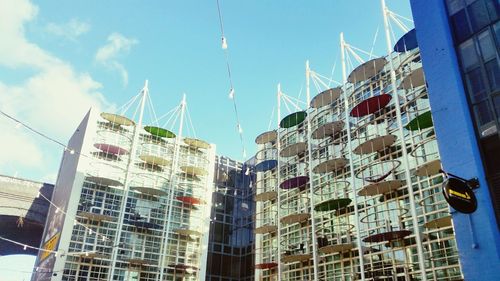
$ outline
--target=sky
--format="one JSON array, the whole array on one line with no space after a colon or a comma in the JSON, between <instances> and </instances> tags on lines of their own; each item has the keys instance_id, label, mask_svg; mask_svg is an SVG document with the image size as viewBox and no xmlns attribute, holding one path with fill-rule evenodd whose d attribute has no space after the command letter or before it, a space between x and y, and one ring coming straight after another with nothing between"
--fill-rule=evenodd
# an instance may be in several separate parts
<instances>
[{"instance_id":1,"label":"sky","mask_svg":"<svg viewBox=\"0 0 500 281\"><path fill-rule=\"evenodd\" d=\"M65 144L87 110L92 106L102 111L114 112L141 91L146 79L149 80L149 93L157 115L162 115L177 105L185 92L194 130L187 132L189 136L201 138L217 145L217 153L244 161L232 101L228 96L230 89L224 52L221 47L221 35L216 0L142 1L90 0L60 1L0 0L0 110ZM329 77L335 64L334 80L341 81L339 34L343 32L347 43L379 56L386 54L382 15L379 0L341 0L307 1L273 0L235 1L219 0L223 18L235 95L247 156L251 157L256 152L255 137L269 128L276 128L276 117L270 118L276 103L277 84L281 83L282 91L289 96L305 98L305 61L309 59L312 70ZM62 153L61 147L0 116L0 174L20 177L37 181L55 182ZM386 0L388 7L401 16L412 17L408 0ZM7 277L15 273L5 271L6 257L0 257L0 281L23 280L22 277ZM153 123L151 111L145 115L145 124ZM404 33L400 30L394 29L397 38ZM318 93L315 88L311 88L311 97ZM31 271L31 264L26 262L27 271Z\"/></svg>"}]
</instances>

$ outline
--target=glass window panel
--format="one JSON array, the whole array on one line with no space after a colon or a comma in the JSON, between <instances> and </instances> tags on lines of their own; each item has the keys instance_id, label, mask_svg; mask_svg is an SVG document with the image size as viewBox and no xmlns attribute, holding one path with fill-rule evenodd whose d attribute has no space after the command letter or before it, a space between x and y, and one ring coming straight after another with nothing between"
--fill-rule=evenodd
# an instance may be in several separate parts
<instances>
[{"instance_id":1,"label":"glass window panel","mask_svg":"<svg viewBox=\"0 0 500 281\"><path fill-rule=\"evenodd\" d=\"M486 63L485 66L491 90L493 91L499 89L500 89L500 69L498 60L495 57L494 59Z\"/></svg>"},{"instance_id":2,"label":"glass window panel","mask_svg":"<svg viewBox=\"0 0 500 281\"><path fill-rule=\"evenodd\" d=\"M495 110L498 121L500 122L500 96L497 96L493 98Z\"/></svg>"},{"instance_id":3,"label":"glass window panel","mask_svg":"<svg viewBox=\"0 0 500 281\"><path fill-rule=\"evenodd\" d=\"M500 2L497 0L485 0L490 17L491 22L493 22L499 18L500 12Z\"/></svg>"},{"instance_id":4,"label":"glass window panel","mask_svg":"<svg viewBox=\"0 0 500 281\"><path fill-rule=\"evenodd\" d=\"M497 46L497 48L500 48L500 22L496 23L493 27L495 34Z\"/></svg>"},{"instance_id":5,"label":"glass window panel","mask_svg":"<svg viewBox=\"0 0 500 281\"><path fill-rule=\"evenodd\" d=\"M459 11L459 10L464 8L464 4L463 0L447 0L446 2L448 9L449 15L453 15Z\"/></svg>"},{"instance_id":6,"label":"glass window panel","mask_svg":"<svg viewBox=\"0 0 500 281\"><path fill-rule=\"evenodd\" d=\"M490 21L489 22L488 12L484 3L482 0L478 0L471 4L467 8L469 16L473 31L477 31L487 25Z\"/></svg>"},{"instance_id":7,"label":"glass window panel","mask_svg":"<svg viewBox=\"0 0 500 281\"><path fill-rule=\"evenodd\" d=\"M466 14L464 9L463 9L451 16L452 25L453 29L453 33L457 42L461 42L468 38L472 33L469 27Z\"/></svg>"},{"instance_id":8,"label":"glass window panel","mask_svg":"<svg viewBox=\"0 0 500 281\"><path fill-rule=\"evenodd\" d=\"M478 35L478 40L481 52L482 57L484 61L487 61L496 56L496 49L491 37L491 34L489 30L487 30Z\"/></svg>"},{"instance_id":9,"label":"glass window panel","mask_svg":"<svg viewBox=\"0 0 500 281\"><path fill-rule=\"evenodd\" d=\"M485 137L497 132L497 130L493 115L489 105L487 101L484 101L474 106L474 111L476 124L480 134L480 137Z\"/></svg>"},{"instance_id":10,"label":"glass window panel","mask_svg":"<svg viewBox=\"0 0 500 281\"><path fill-rule=\"evenodd\" d=\"M459 46L460 55L463 68L466 70L470 68L478 63L478 58L474 43L472 39L469 39L469 40L463 43Z\"/></svg>"}]
</instances>

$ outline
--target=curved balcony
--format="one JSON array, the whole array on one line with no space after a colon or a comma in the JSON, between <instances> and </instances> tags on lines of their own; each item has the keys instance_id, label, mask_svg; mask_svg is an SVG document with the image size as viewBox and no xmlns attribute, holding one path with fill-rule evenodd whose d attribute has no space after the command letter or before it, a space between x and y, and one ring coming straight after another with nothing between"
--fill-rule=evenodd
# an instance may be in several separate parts
<instances>
[{"instance_id":1,"label":"curved balcony","mask_svg":"<svg viewBox=\"0 0 500 281\"><path fill-rule=\"evenodd\" d=\"M339 115L342 113L336 111L335 108L325 108L314 115L311 121L312 139L322 139L328 137L334 138L339 136L340 133L344 127L344 122L340 120Z\"/></svg>"},{"instance_id":2,"label":"curved balcony","mask_svg":"<svg viewBox=\"0 0 500 281\"><path fill-rule=\"evenodd\" d=\"M350 224L335 224L331 222L326 223L320 223L317 228L317 240L319 253L320 252L324 254L329 254L345 252L352 250L355 246L354 225Z\"/></svg>"},{"instance_id":3,"label":"curved balcony","mask_svg":"<svg viewBox=\"0 0 500 281\"><path fill-rule=\"evenodd\" d=\"M382 57L380 58L376 58L368 61L360 65L353 70L349 75L347 81L351 83L355 83L364 81L372 78L379 74L383 69L387 63L387 60Z\"/></svg>"},{"instance_id":4,"label":"curved balcony","mask_svg":"<svg viewBox=\"0 0 500 281\"><path fill-rule=\"evenodd\" d=\"M397 52L403 53L404 52L410 51L418 47L418 45L415 28L413 28L413 29L404 34L402 37L400 37L394 46L394 51Z\"/></svg>"},{"instance_id":5,"label":"curved balcony","mask_svg":"<svg viewBox=\"0 0 500 281\"><path fill-rule=\"evenodd\" d=\"M273 147L264 147L256 153L255 158L258 161L273 160L277 159L277 149Z\"/></svg>"},{"instance_id":6,"label":"curved balcony","mask_svg":"<svg viewBox=\"0 0 500 281\"><path fill-rule=\"evenodd\" d=\"M174 232L182 236L192 236L197 237L202 236L203 233L204 219L196 215L191 215L191 213L185 213L180 215L174 215L172 219L174 227L173 226Z\"/></svg>"},{"instance_id":7,"label":"curved balcony","mask_svg":"<svg viewBox=\"0 0 500 281\"><path fill-rule=\"evenodd\" d=\"M280 141L281 148L279 156L283 157L289 157L296 156L302 154L307 150L306 135L306 131L302 129L296 130L290 130L281 135L280 136Z\"/></svg>"},{"instance_id":8,"label":"curved balcony","mask_svg":"<svg viewBox=\"0 0 500 281\"><path fill-rule=\"evenodd\" d=\"M263 270L275 268L278 266L278 252L276 247L264 247L260 248L256 248L255 251L255 269L259 269Z\"/></svg>"},{"instance_id":9,"label":"curved balcony","mask_svg":"<svg viewBox=\"0 0 500 281\"><path fill-rule=\"evenodd\" d=\"M135 173L132 178L130 184L130 189L137 191L141 193L150 195L155 196L166 196L168 187L169 181L167 177L162 175L163 174L154 175L146 173Z\"/></svg>"},{"instance_id":10,"label":"curved balcony","mask_svg":"<svg viewBox=\"0 0 500 281\"><path fill-rule=\"evenodd\" d=\"M188 178L184 180L179 180L178 184L177 197L183 197L177 200L186 203L193 202L193 204L205 204L205 200L202 198L207 198L208 194L207 193L206 185L202 181L192 180Z\"/></svg>"},{"instance_id":11,"label":"curved balcony","mask_svg":"<svg viewBox=\"0 0 500 281\"><path fill-rule=\"evenodd\" d=\"M189 146L198 149L204 149L202 150L208 149L210 148L210 144L202 140L194 138L184 138L184 143Z\"/></svg>"},{"instance_id":12,"label":"curved balcony","mask_svg":"<svg viewBox=\"0 0 500 281\"><path fill-rule=\"evenodd\" d=\"M415 111L416 115L416 116L412 119L404 126L407 130L414 131L422 130L430 128L433 126L433 123L431 111L427 107L425 110L427 110L428 111L422 112L424 110Z\"/></svg>"},{"instance_id":13,"label":"curved balcony","mask_svg":"<svg viewBox=\"0 0 500 281\"><path fill-rule=\"evenodd\" d=\"M102 112L100 115L102 118L113 124L115 124L121 126L135 126L135 122L128 118L124 116L116 114Z\"/></svg>"},{"instance_id":14,"label":"curved balcony","mask_svg":"<svg viewBox=\"0 0 500 281\"><path fill-rule=\"evenodd\" d=\"M277 197L277 193L276 189L278 185L277 178L273 177L266 177L259 180L255 183L256 187L256 191L254 199L256 201L266 201L275 199Z\"/></svg>"},{"instance_id":15,"label":"curved balcony","mask_svg":"<svg viewBox=\"0 0 500 281\"><path fill-rule=\"evenodd\" d=\"M312 246L308 236L303 234L288 236L282 237L281 244L281 262L286 263L303 262L308 260L312 258L312 249L311 251Z\"/></svg>"},{"instance_id":16,"label":"curved balcony","mask_svg":"<svg viewBox=\"0 0 500 281\"><path fill-rule=\"evenodd\" d=\"M325 106L330 105L339 98L342 93L342 88L340 85L339 87L331 88L321 92L318 94L311 100L310 105L313 108L318 109Z\"/></svg>"},{"instance_id":17,"label":"curved balcony","mask_svg":"<svg viewBox=\"0 0 500 281\"><path fill-rule=\"evenodd\" d=\"M118 166L109 163L99 162L92 162L89 166L85 179L86 181L105 186L120 188L124 185L126 173L124 169Z\"/></svg>"},{"instance_id":18,"label":"curved balcony","mask_svg":"<svg viewBox=\"0 0 500 281\"><path fill-rule=\"evenodd\" d=\"M414 174L419 177L433 176L439 173L441 169L441 163L440 159L436 159L427 162L419 166L415 169Z\"/></svg>"},{"instance_id":19,"label":"curved balcony","mask_svg":"<svg viewBox=\"0 0 500 281\"><path fill-rule=\"evenodd\" d=\"M298 162L300 163L295 163L284 165L280 167L281 182L279 186L282 189L290 190L291 189L300 188L298 189L303 190L306 188L306 184L310 181L307 172L307 163L303 162Z\"/></svg>"},{"instance_id":20,"label":"curved balcony","mask_svg":"<svg viewBox=\"0 0 500 281\"><path fill-rule=\"evenodd\" d=\"M415 157L419 163L429 164L431 162L439 159L439 154L436 137L434 135L424 139L417 143L410 153L410 156ZM433 174L428 172L435 172L436 175L440 170L436 171L436 169L432 169L427 172L428 175L432 175ZM432 164L437 165L437 163ZM435 168L436 166L431 166Z\"/></svg>"},{"instance_id":21,"label":"curved balcony","mask_svg":"<svg viewBox=\"0 0 500 281\"><path fill-rule=\"evenodd\" d=\"M191 146L184 146L182 147L181 148L181 156L179 160L179 165L184 166L188 166L207 167L209 163L208 155L206 151L195 148Z\"/></svg>"},{"instance_id":22,"label":"curved balcony","mask_svg":"<svg viewBox=\"0 0 500 281\"><path fill-rule=\"evenodd\" d=\"M259 162L259 163L255 165L254 170L257 172L266 172L272 170L276 168L278 164L278 161L276 160L264 160L266 161Z\"/></svg>"},{"instance_id":23,"label":"curved balcony","mask_svg":"<svg viewBox=\"0 0 500 281\"><path fill-rule=\"evenodd\" d=\"M370 97L360 102L354 107L350 110L350 116L358 118L373 114L378 112L389 104L392 98L392 96L388 94L381 94L374 96Z\"/></svg>"},{"instance_id":24,"label":"curved balcony","mask_svg":"<svg viewBox=\"0 0 500 281\"><path fill-rule=\"evenodd\" d=\"M280 128L288 129L299 125L303 123L307 116L307 113L304 111L299 111L290 114L284 117L280 122Z\"/></svg>"},{"instance_id":25,"label":"curved balcony","mask_svg":"<svg viewBox=\"0 0 500 281\"><path fill-rule=\"evenodd\" d=\"M133 132L130 132L116 125L114 126L110 123L98 123L97 128L96 134L94 138L94 146L102 152L116 156L127 155L130 149L132 142Z\"/></svg>"},{"instance_id":26,"label":"curved balcony","mask_svg":"<svg viewBox=\"0 0 500 281\"><path fill-rule=\"evenodd\" d=\"M340 209L346 208L352 201L348 196L349 192L349 182L345 181L335 181L331 180L321 184L315 188L314 193L314 197L315 203L314 210L318 212L323 212L336 211Z\"/></svg>"},{"instance_id":27,"label":"curved balcony","mask_svg":"<svg viewBox=\"0 0 500 281\"><path fill-rule=\"evenodd\" d=\"M322 153L318 152L317 157L315 154L314 164L313 173L317 174L336 173L341 170L345 168L348 163L347 159L343 157L342 152L341 154L342 149L339 145L338 149L333 146L328 149L334 149L339 151L332 151L334 152L329 151Z\"/></svg>"},{"instance_id":28,"label":"curved balcony","mask_svg":"<svg viewBox=\"0 0 500 281\"><path fill-rule=\"evenodd\" d=\"M370 183L376 183L382 181L391 175L401 164L401 162L397 160L384 160L380 161L373 161L357 169L355 176L357 178Z\"/></svg>"},{"instance_id":29,"label":"curved balcony","mask_svg":"<svg viewBox=\"0 0 500 281\"><path fill-rule=\"evenodd\" d=\"M145 126L144 129L147 132L151 135L157 138L175 138L176 136L176 134L166 129L158 127L152 126Z\"/></svg>"},{"instance_id":30,"label":"curved balcony","mask_svg":"<svg viewBox=\"0 0 500 281\"><path fill-rule=\"evenodd\" d=\"M366 228L368 231L368 235L363 238L361 241L369 243L391 242L391 241L403 239L412 234L411 231L406 229L403 219L409 211L408 209L400 208L387 208L389 209L375 210L369 213L360 219L360 222L366 224Z\"/></svg>"},{"instance_id":31,"label":"curved balcony","mask_svg":"<svg viewBox=\"0 0 500 281\"><path fill-rule=\"evenodd\" d=\"M261 145L269 143L274 143L277 139L277 134L276 130L271 130L273 131L268 131L261 134L255 139L256 144L261 144Z\"/></svg>"},{"instance_id":32,"label":"curved balcony","mask_svg":"<svg viewBox=\"0 0 500 281\"><path fill-rule=\"evenodd\" d=\"M139 146L138 150L139 158L145 162L151 165L155 165L164 167L171 164L171 159L173 159L173 144L169 143L160 144L145 141Z\"/></svg>"},{"instance_id":33,"label":"curved balcony","mask_svg":"<svg viewBox=\"0 0 500 281\"><path fill-rule=\"evenodd\" d=\"M398 89L401 89L408 90L423 86L425 85L425 79L423 69L422 67L415 69L407 75L407 76L403 78L399 86L398 85Z\"/></svg>"},{"instance_id":34,"label":"curved balcony","mask_svg":"<svg viewBox=\"0 0 500 281\"><path fill-rule=\"evenodd\" d=\"M280 221L282 224L287 225L297 223L301 223L307 221L311 216L310 212L309 199L306 195L294 192L288 192L281 196L285 197L281 201L281 206L279 206L282 210L280 213L281 216Z\"/></svg>"},{"instance_id":35,"label":"curved balcony","mask_svg":"<svg viewBox=\"0 0 500 281\"><path fill-rule=\"evenodd\" d=\"M361 155L369 154L387 149L389 147L395 143L397 138L395 135L392 135L388 134L390 135L376 136L365 141L360 143L353 151L354 154Z\"/></svg>"},{"instance_id":36,"label":"curved balcony","mask_svg":"<svg viewBox=\"0 0 500 281\"><path fill-rule=\"evenodd\" d=\"M256 221L255 234L263 234L275 232L277 231L277 211L270 210L266 210L256 214Z\"/></svg>"},{"instance_id":37,"label":"curved balcony","mask_svg":"<svg viewBox=\"0 0 500 281\"><path fill-rule=\"evenodd\" d=\"M208 175L208 171L204 168L195 166L181 166L180 169L182 172L190 176L195 177L201 177L206 176Z\"/></svg>"},{"instance_id":38,"label":"curved balcony","mask_svg":"<svg viewBox=\"0 0 500 281\"><path fill-rule=\"evenodd\" d=\"M388 180L386 181L382 181L371 183L367 185L366 185L358 191L357 195L362 196L377 196L386 194L392 192L396 191L404 185L404 181L400 180Z\"/></svg>"},{"instance_id":39,"label":"curved balcony","mask_svg":"<svg viewBox=\"0 0 500 281\"><path fill-rule=\"evenodd\" d=\"M451 227L452 223L448 205L440 188L436 187L434 188L430 188L423 191L424 197L417 203L422 207L424 214L425 223L423 223L424 228L429 229L427 230Z\"/></svg>"},{"instance_id":40,"label":"curved balcony","mask_svg":"<svg viewBox=\"0 0 500 281\"><path fill-rule=\"evenodd\" d=\"M77 215L83 218L85 218L91 221L116 221L116 218L112 216L112 212L108 210L106 210L101 207L89 205L88 205L81 211L77 211Z\"/></svg>"}]
</instances>

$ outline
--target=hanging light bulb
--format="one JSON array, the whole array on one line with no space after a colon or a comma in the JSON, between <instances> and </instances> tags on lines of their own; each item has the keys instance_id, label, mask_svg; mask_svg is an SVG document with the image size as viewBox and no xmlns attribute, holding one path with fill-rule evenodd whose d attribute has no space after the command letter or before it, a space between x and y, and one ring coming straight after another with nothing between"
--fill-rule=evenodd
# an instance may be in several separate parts
<instances>
[{"instance_id":1,"label":"hanging light bulb","mask_svg":"<svg viewBox=\"0 0 500 281\"><path fill-rule=\"evenodd\" d=\"M225 50L228 48L227 41L225 37L223 35L222 38L222 49Z\"/></svg>"},{"instance_id":2,"label":"hanging light bulb","mask_svg":"<svg viewBox=\"0 0 500 281\"><path fill-rule=\"evenodd\" d=\"M72 148L70 151L70 154L74 154L75 152Z\"/></svg>"},{"instance_id":3,"label":"hanging light bulb","mask_svg":"<svg viewBox=\"0 0 500 281\"><path fill-rule=\"evenodd\" d=\"M59 208L57 207L55 211L56 215L59 211Z\"/></svg>"},{"instance_id":4,"label":"hanging light bulb","mask_svg":"<svg viewBox=\"0 0 500 281\"><path fill-rule=\"evenodd\" d=\"M24 245L23 250L26 250L27 249L27 245Z\"/></svg>"},{"instance_id":5,"label":"hanging light bulb","mask_svg":"<svg viewBox=\"0 0 500 281\"><path fill-rule=\"evenodd\" d=\"M92 229L89 229L89 235L92 235L93 231L92 233Z\"/></svg>"},{"instance_id":6,"label":"hanging light bulb","mask_svg":"<svg viewBox=\"0 0 500 281\"><path fill-rule=\"evenodd\" d=\"M234 89L231 89L229 94L229 98L232 99L234 98Z\"/></svg>"},{"instance_id":7,"label":"hanging light bulb","mask_svg":"<svg viewBox=\"0 0 500 281\"><path fill-rule=\"evenodd\" d=\"M250 174L250 170L247 166L245 173L245 175L249 176L248 175Z\"/></svg>"},{"instance_id":8,"label":"hanging light bulb","mask_svg":"<svg viewBox=\"0 0 500 281\"><path fill-rule=\"evenodd\" d=\"M38 192L36 198L39 198L40 196L40 192Z\"/></svg>"}]
</instances>

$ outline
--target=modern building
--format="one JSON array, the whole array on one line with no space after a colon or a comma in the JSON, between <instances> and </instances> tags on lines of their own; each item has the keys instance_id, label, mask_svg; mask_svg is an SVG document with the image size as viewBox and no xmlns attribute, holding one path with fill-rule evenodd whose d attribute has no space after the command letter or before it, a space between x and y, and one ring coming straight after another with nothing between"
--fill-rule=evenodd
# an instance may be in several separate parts
<instances>
[{"instance_id":1,"label":"modern building","mask_svg":"<svg viewBox=\"0 0 500 281\"><path fill-rule=\"evenodd\" d=\"M0 176L0 238L0 256L19 254L37 255L36 248L39 247L45 224L49 207L49 200L51 199L54 186L52 184L36 182L28 180L6 176ZM16 244L10 241L15 241L21 244ZM22 246L27 244L27 247Z\"/></svg>"},{"instance_id":2,"label":"modern building","mask_svg":"<svg viewBox=\"0 0 500 281\"><path fill-rule=\"evenodd\" d=\"M274 130L264 132L255 139L258 146L256 172L256 235L255 280L448 280L464 280L450 210L442 191L445 176L441 171L441 160L432 117L428 91L414 30L409 30L393 45L389 20L394 20L395 14L389 11L382 0L387 45L391 52L385 56L362 60L359 49L347 43L341 33L341 49L343 82L332 89L325 75L318 74L306 64L307 99L304 103L283 93L278 85L277 97L278 119ZM317 95L310 99L310 92L316 91ZM282 115L285 109L293 109ZM421 1L423 6L430 1Z\"/></svg>"},{"instance_id":3,"label":"modern building","mask_svg":"<svg viewBox=\"0 0 500 281\"><path fill-rule=\"evenodd\" d=\"M247 165L222 156L217 156L214 175L214 192L212 196L212 203L210 233L208 247L207 270L206 281L252 281L254 276L253 257L254 233L253 235L254 222L253 218L255 211L252 187L255 177Z\"/></svg>"},{"instance_id":4,"label":"modern building","mask_svg":"<svg viewBox=\"0 0 500 281\"><path fill-rule=\"evenodd\" d=\"M36 262L36 271L32 280L205 280L210 210L209 197L213 188L212 180L215 163L215 146L199 139L184 137L182 131L186 103L184 99L174 112L179 118L178 132L160 127L157 123L146 126L142 124L148 90L146 85L137 98L140 102L137 121L122 115L89 111L71 138L62 160L46 227L42 240L42 248Z\"/></svg>"},{"instance_id":5,"label":"modern building","mask_svg":"<svg viewBox=\"0 0 500 281\"><path fill-rule=\"evenodd\" d=\"M474 192L477 202L477 210L471 214L452 212L453 223L465 280L498 280L500 273L500 235L499 231L500 219L500 57L500 3L496 0L446 0L424 1L412 0L411 5L426 78L428 84L429 96L443 168L447 171L466 179L477 178L480 186Z\"/></svg>"}]
</instances>

